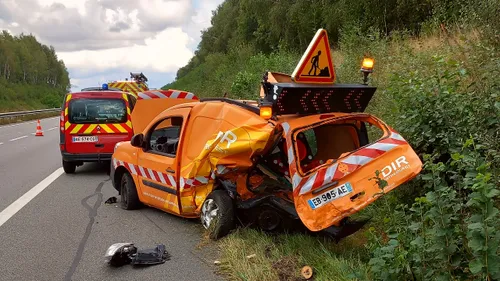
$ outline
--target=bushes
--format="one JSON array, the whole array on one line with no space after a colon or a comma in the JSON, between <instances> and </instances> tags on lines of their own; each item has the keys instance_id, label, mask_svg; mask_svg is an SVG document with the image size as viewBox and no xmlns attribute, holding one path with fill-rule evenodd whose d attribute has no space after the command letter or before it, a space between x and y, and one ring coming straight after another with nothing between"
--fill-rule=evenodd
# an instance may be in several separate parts
<instances>
[{"instance_id":1,"label":"bushes","mask_svg":"<svg viewBox=\"0 0 500 281\"><path fill-rule=\"evenodd\" d=\"M291 73L300 58L300 55L281 51L270 55L258 54L252 55L249 47L241 47L231 51L228 55L218 54L210 54L205 61L192 71L170 84L165 85L163 89L173 88L187 90L191 91L201 97L211 97L222 96L227 92L231 98L240 99L254 99L258 96L259 90L259 84L265 72L269 70Z\"/></svg>"},{"instance_id":2,"label":"bushes","mask_svg":"<svg viewBox=\"0 0 500 281\"><path fill-rule=\"evenodd\" d=\"M500 109L498 76L500 59L496 48L482 41L465 41L452 40L447 46L416 52L406 49L393 63L408 71L399 71L392 74L380 92L376 109L384 119L402 133L424 160L424 169L419 177L395 193L387 196L378 204L383 210L377 220L377 225L369 230L370 242L368 246L373 255L369 263L371 271L377 280L500 280L500 262L499 256L500 232L498 209L500 158Z\"/></svg>"},{"instance_id":3,"label":"bushes","mask_svg":"<svg viewBox=\"0 0 500 281\"><path fill-rule=\"evenodd\" d=\"M36 109L50 108L61 107L62 102L65 91L48 86L38 85L32 85L21 83L15 84L0 80L0 87L1 91L0 96L0 112Z\"/></svg>"},{"instance_id":4,"label":"bushes","mask_svg":"<svg viewBox=\"0 0 500 281\"><path fill-rule=\"evenodd\" d=\"M500 193L488 171L490 167L473 143L469 140L460 153L453 154L452 161L447 165L441 162L433 163L435 159L426 156L424 173L422 175L425 190L430 190L422 197L416 198L415 203L410 207L400 204L392 216L383 227L388 239L384 240L378 231L371 227L369 248L372 252L372 258L369 263L371 271L378 280L500 280L500 260L498 256L498 246L500 242L500 230L498 224L499 212L494 204ZM445 179L448 173L453 173L455 184L450 185Z\"/></svg>"}]
</instances>

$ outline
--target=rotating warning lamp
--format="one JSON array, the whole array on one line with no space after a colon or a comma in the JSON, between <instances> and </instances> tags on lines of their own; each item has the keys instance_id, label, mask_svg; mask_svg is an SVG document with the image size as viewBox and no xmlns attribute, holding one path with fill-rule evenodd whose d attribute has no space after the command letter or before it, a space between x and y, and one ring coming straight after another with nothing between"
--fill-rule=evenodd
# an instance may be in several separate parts
<instances>
[{"instance_id":1,"label":"rotating warning lamp","mask_svg":"<svg viewBox=\"0 0 500 281\"><path fill-rule=\"evenodd\" d=\"M272 106L273 106L272 102L262 102L259 104L260 110L260 115L262 118L267 120L271 118L273 113Z\"/></svg>"},{"instance_id":2,"label":"rotating warning lamp","mask_svg":"<svg viewBox=\"0 0 500 281\"><path fill-rule=\"evenodd\" d=\"M363 84L366 85L368 84L368 78L369 74L373 72L374 63L374 59L369 57L364 57L362 64L361 70L360 70L363 74Z\"/></svg>"}]
</instances>

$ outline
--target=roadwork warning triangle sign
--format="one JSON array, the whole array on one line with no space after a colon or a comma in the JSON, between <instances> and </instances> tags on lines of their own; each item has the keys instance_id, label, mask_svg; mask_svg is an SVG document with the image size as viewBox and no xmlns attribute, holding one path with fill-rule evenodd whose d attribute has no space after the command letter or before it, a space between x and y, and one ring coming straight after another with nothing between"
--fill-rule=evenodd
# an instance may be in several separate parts
<instances>
[{"instance_id":1,"label":"roadwork warning triangle sign","mask_svg":"<svg viewBox=\"0 0 500 281\"><path fill-rule=\"evenodd\" d=\"M335 72L333 66L332 58L326 30L320 28L315 35L294 71L292 75L292 80L297 83L307 83L312 84L316 83L321 84L333 84L335 80Z\"/></svg>"}]
</instances>

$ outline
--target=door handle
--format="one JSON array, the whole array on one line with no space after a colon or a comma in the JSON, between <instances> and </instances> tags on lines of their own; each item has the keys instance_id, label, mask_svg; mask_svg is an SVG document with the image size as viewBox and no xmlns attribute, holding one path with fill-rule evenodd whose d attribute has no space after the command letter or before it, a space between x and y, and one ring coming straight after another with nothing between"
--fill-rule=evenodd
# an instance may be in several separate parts
<instances>
[{"instance_id":1,"label":"door handle","mask_svg":"<svg viewBox=\"0 0 500 281\"><path fill-rule=\"evenodd\" d=\"M175 173L175 171L173 169L169 168L167 168L166 171L170 173Z\"/></svg>"},{"instance_id":2,"label":"door handle","mask_svg":"<svg viewBox=\"0 0 500 281\"><path fill-rule=\"evenodd\" d=\"M100 147L104 147L104 144L95 144L95 147L102 148Z\"/></svg>"}]
</instances>

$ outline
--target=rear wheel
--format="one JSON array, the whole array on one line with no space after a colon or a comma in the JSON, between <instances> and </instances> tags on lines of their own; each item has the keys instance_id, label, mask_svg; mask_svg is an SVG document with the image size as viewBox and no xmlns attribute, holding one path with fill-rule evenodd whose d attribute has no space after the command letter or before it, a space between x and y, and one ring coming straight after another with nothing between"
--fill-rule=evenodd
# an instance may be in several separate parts
<instances>
[{"instance_id":1,"label":"rear wheel","mask_svg":"<svg viewBox=\"0 0 500 281\"><path fill-rule=\"evenodd\" d=\"M134 182L132 178L129 174L125 172L122 176L120 183L121 203L121 207L126 210L130 210L137 209L140 207L140 202L137 194L137 190Z\"/></svg>"},{"instance_id":2,"label":"rear wheel","mask_svg":"<svg viewBox=\"0 0 500 281\"><path fill-rule=\"evenodd\" d=\"M210 238L216 240L228 234L235 226L234 219L234 209L232 199L225 190L216 190L208 195L201 208L201 213L200 217L202 224L209 232Z\"/></svg>"},{"instance_id":3,"label":"rear wheel","mask_svg":"<svg viewBox=\"0 0 500 281\"><path fill-rule=\"evenodd\" d=\"M62 162L63 168L65 173L70 174L74 173L76 169L76 164L75 162L71 162L63 160Z\"/></svg>"}]
</instances>

